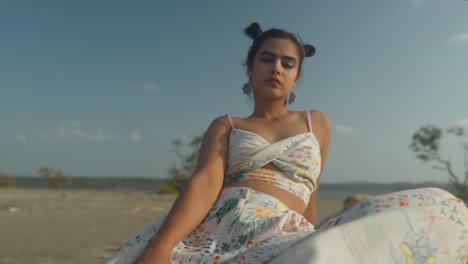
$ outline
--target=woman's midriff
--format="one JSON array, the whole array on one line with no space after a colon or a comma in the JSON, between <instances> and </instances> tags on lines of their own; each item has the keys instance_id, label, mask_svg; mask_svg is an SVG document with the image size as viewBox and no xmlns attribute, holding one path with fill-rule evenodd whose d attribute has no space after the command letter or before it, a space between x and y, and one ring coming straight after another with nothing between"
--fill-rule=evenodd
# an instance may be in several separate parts
<instances>
[{"instance_id":1,"label":"woman's midriff","mask_svg":"<svg viewBox=\"0 0 468 264\"><path fill-rule=\"evenodd\" d=\"M242 180L244 181L232 183L224 185L223 188L236 187L246 187L270 195L274 197L283 203L289 208L301 214L303 214L307 206L306 205L303 200L293 194L270 183L260 181L256 180Z\"/></svg>"}]
</instances>

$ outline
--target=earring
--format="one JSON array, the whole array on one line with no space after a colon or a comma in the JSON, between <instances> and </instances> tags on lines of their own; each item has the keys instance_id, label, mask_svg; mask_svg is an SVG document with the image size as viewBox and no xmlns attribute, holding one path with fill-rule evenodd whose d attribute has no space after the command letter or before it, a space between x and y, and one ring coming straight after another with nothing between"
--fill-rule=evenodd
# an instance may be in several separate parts
<instances>
[{"instance_id":1,"label":"earring","mask_svg":"<svg viewBox=\"0 0 468 264\"><path fill-rule=\"evenodd\" d=\"M296 97L296 92L293 90L290 94L288 100L288 104L291 104L295 101Z\"/></svg>"},{"instance_id":2,"label":"earring","mask_svg":"<svg viewBox=\"0 0 468 264\"><path fill-rule=\"evenodd\" d=\"M242 86L243 94L247 95L250 95L252 93L253 87L250 79L247 83L245 83L243 87Z\"/></svg>"}]
</instances>

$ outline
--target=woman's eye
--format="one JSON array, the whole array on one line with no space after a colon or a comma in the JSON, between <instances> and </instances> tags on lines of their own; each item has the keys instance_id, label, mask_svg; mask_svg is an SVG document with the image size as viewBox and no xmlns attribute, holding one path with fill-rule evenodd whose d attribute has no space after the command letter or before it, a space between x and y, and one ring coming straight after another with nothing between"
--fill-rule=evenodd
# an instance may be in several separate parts
<instances>
[{"instance_id":1,"label":"woman's eye","mask_svg":"<svg viewBox=\"0 0 468 264\"><path fill-rule=\"evenodd\" d=\"M275 60L271 58L262 58L261 61L266 62L272 62Z\"/></svg>"},{"instance_id":2,"label":"woman's eye","mask_svg":"<svg viewBox=\"0 0 468 264\"><path fill-rule=\"evenodd\" d=\"M293 62L289 62L289 61L287 62L282 62L282 66L285 68L290 69L295 67L295 64ZM260 60L265 63L274 63L275 61L275 59L273 58L261 58Z\"/></svg>"}]
</instances>

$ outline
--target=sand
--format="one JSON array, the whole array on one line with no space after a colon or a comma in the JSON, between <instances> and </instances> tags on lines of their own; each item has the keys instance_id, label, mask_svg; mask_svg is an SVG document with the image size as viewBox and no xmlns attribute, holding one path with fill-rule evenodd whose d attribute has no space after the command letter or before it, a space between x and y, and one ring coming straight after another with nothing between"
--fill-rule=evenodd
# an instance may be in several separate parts
<instances>
[{"instance_id":1,"label":"sand","mask_svg":"<svg viewBox=\"0 0 468 264\"><path fill-rule=\"evenodd\" d=\"M53 264L102 263L128 239L135 233L149 223L167 213L176 197L172 195L147 194L140 192L119 192L76 190L63 190L57 191L41 189L0 189L0 264L36 264ZM317 215L319 223L342 209L342 199L318 199Z\"/></svg>"}]
</instances>

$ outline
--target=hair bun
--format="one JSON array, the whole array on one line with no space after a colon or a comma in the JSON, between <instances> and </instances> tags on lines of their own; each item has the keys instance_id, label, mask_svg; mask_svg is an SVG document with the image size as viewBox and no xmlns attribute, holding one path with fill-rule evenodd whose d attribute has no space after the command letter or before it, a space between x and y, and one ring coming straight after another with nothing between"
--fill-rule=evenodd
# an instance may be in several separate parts
<instances>
[{"instance_id":1,"label":"hair bun","mask_svg":"<svg viewBox=\"0 0 468 264\"><path fill-rule=\"evenodd\" d=\"M250 26L244 29L244 33L248 36L253 39L255 39L262 34L262 30L258 22L253 22Z\"/></svg>"},{"instance_id":2,"label":"hair bun","mask_svg":"<svg viewBox=\"0 0 468 264\"><path fill-rule=\"evenodd\" d=\"M306 45L303 45L304 56L306 57L310 57L314 55L316 51L315 47L309 44L304 44Z\"/></svg>"}]
</instances>

